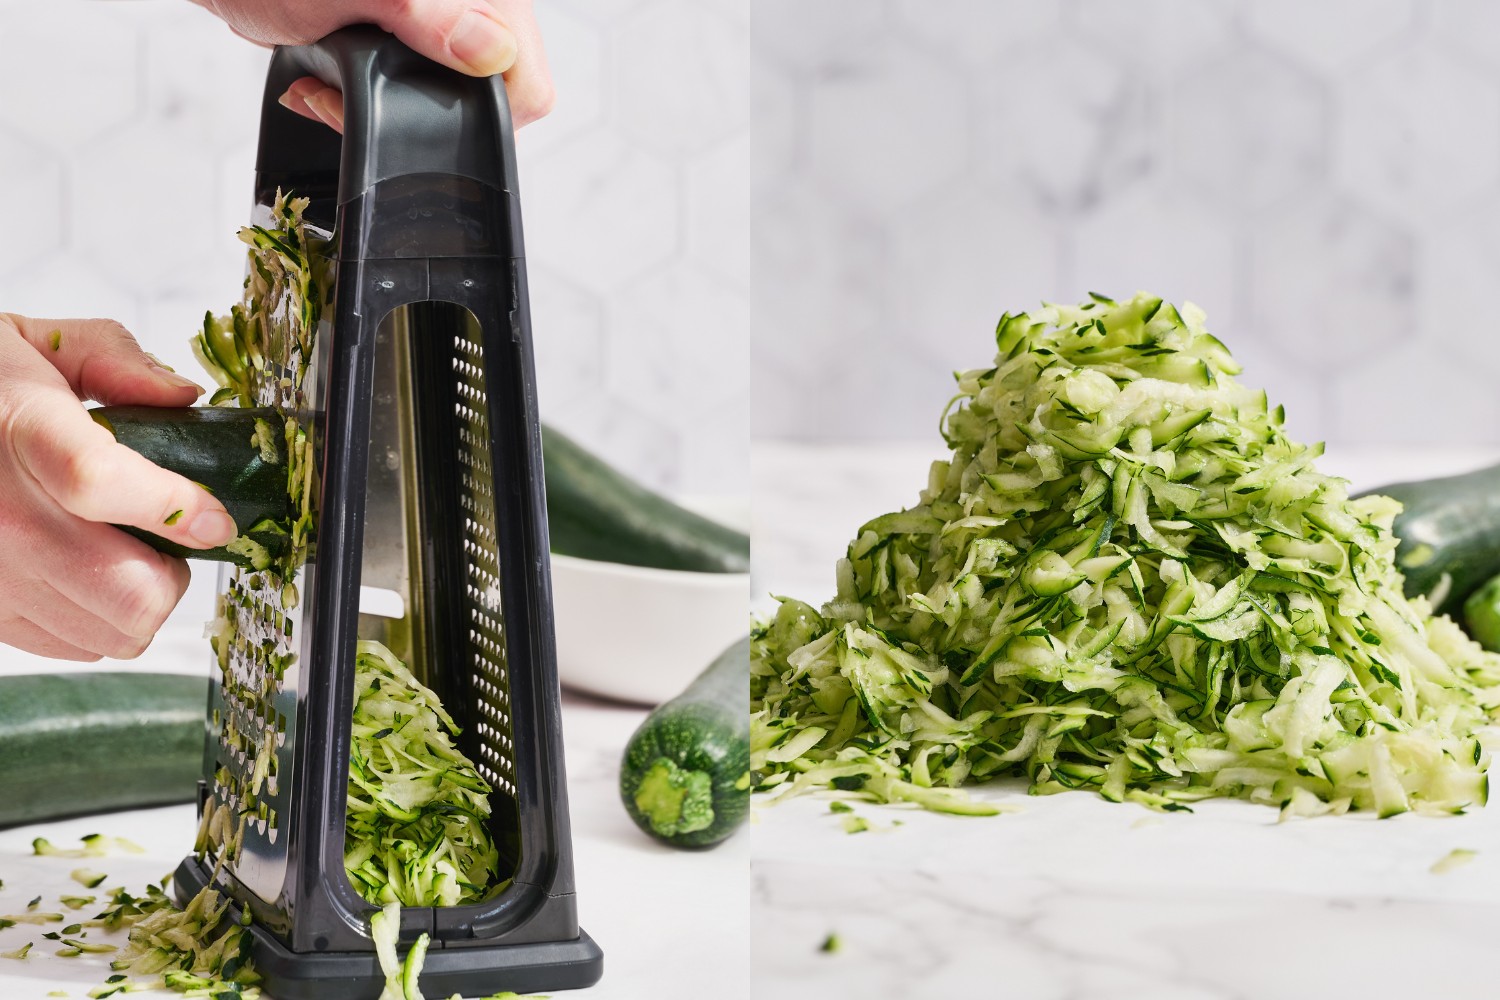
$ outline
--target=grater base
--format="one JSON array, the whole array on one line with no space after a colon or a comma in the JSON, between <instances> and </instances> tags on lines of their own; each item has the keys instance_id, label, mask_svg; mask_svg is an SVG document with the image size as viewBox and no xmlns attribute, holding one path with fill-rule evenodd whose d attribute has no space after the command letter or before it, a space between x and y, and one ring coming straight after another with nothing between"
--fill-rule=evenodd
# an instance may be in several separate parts
<instances>
[{"instance_id":1,"label":"grater base","mask_svg":"<svg viewBox=\"0 0 1500 1000\"><path fill-rule=\"evenodd\" d=\"M581 989L598 983L603 973L602 950L582 928L577 939L505 945L443 948L436 941L427 953L419 986L434 995L486 996L502 990L525 994L540 991ZM293 953L272 933L256 923L249 928L250 951L265 994L278 1000L378 1000L384 980L374 952L339 952ZM173 877L173 891L182 906L208 884L211 872L197 857L188 857L180 864ZM240 904L231 898L230 913L238 918Z\"/></svg>"}]
</instances>

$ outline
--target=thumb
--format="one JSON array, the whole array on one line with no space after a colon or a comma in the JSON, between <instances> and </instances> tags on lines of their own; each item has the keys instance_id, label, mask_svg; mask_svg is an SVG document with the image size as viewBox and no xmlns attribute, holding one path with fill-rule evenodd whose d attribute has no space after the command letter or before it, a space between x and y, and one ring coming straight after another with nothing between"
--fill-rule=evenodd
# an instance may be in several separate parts
<instances>
[{"instance_id":1,"label":"thumb","mask_svg":"<svg viewBox=\"0 0 1500 1000\"><path fill-rule=\"evenodd\" d=\"M509 71L516 61L518 46L516 35L501 19L487 0L408 0L402 3L376 3L376 8L393 9L377 19L380 26L423 55L449 67L474 76L488 76Z\"/></svg>"},{"instance_id":2,"label":"thumb","mask_svg":"<svg viewBox=\"0 0 1500 1000\"><path fill-rule=\"evenodd\" d=\"M11 441L22 467L58 506L84 520L133 526L195 549L227 544L238 532L226 509L206 489L175 473L162 468L120 443L58 385L54 389L40 385L15 420Z\"/></svg>"},{"instance_id":3,"label":"thumb","mask_svg":"<svg viewBox=\"0 0 1500 1000\"><path fill-rule=\"evenodd\" d=\"M73 319L51 320L4 314L0 320L13 326L66 380L77 396L107 404L189 406L204 390L191 381L170 371L141 349L135 338L118 321L99 319Z\"/></svg>"}]
</instances>

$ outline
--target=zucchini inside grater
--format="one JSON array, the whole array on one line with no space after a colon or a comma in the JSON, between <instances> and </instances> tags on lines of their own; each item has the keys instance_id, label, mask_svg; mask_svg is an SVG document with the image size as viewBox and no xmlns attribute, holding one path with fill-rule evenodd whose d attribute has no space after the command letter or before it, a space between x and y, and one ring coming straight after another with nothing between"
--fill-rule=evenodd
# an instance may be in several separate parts
<instances>
[{"instance_id":1,"label":"zucchini inside grater","mask_svg":"<svg viewBox=\"0 0 1500 1000\"><path fill-rule=\"evenodd\" d=\"M376 908L355 892L343 865L357 639L380 639L434 691L462 730L455 742L493 788L488 825L500 855L499 888L481 903L402 909L400 941L432 936L420 984L445 995L576 988L598 981L602 952L578 926L561 741L540 436L511 120L502 79L465 77L421 57L378 28L346 28L311 46L279 48L272 58L262 116L255 194L256 223L268 221L279 190L310 199L303 218L326 240L326 300L299 314L316 322L315 337L271 336L259 400L308 429L315 543L292 579L227 565L220 573L220 607L230 626L209 700L200 818L235 818L239 845L226 857L188 857L175 872L175 892L184 903L211 880L252 916L252 955L269 993L281 1000L375 998L383 985L368 926ZM294 80L310 74L344 91L345 136L286 111L276 100Z\"/></svg>"}]
</instances>

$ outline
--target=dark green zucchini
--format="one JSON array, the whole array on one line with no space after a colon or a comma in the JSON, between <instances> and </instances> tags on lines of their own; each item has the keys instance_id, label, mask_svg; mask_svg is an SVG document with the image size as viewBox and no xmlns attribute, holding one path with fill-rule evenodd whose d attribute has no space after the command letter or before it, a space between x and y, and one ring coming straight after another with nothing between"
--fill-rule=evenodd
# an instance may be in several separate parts
<instances>
[{"instance_id":1,"label":"dark green zucchini","mask_svg":"<svg viewBox=\"0 0 1500 1000\"><path fill-rule=\"evenodd\" d=\"M747 817L750 797L748 680L749 676L749 637L728 648L680 695L656 708L630 738L621 762L620 791L625 808L642 831L673 846L687 848L711 847L730 836Z\"/></svg>"},{"instance_id":2,"label":"dark green zucchini","mask_svg":"<svg viewBox=\"0 0 1500 1000\"><path fill-rule=\"evenodd\" d=\"M273 555L280 553L289 539L278 525L291 519L281 422L274 411L211 407L165 408L141 406L113 406L91 409L90 416L113 433L118 441L146 458L203 486L219 499L244 535ZM191 549L133 527L121 527L159 550L178 557L230 562L251 566L253 559L243 544L205 550Z\"/></svg>"},{"instance_id":3,"label":"dark green zucchini","mask_svg":"<svg viewBox=\"0 0 1500 1000\"><path fill-rule=\"evenodd\" d=\"M1486 649L1493 652L1500 651L1500 575L1490 579L1470 595L1463 605L1462 623L1471 637Z\"/></svg>"},{"instance_id":4,"label":"dark green zucchini","mask_svg":"<svg viewBox=\"0 0 1500 1000\"><path fill-rule=\"evenodd\" d=\"M1399 541L1397 564L1405 576L1405 590L1408 596L1432 594L1446 578L1448 582L1445 595L1435 611L1457 616L1465 601L1500 569L1500 464L1460 475L1422 481L1394 484L1371 491L1400 501L1405 509L1394 521L1394 532Z\"/></svg>"},{"instance_id":5,"label":"dark green zucchini","mask_svg":"<svg viewBox=\"0 0 1500 1000\"><path fill-rule=\"evenodd\" d=\"M689 511L630 480L556 430L543 427L547 504L552 552L585 559L665 569L711 572L748 572L749 537ZM90 411L96 420L113 431L119 441L156 463L204 485L222 501L243 533L275 555L287 539L274 525L291 517L283 466L268 460L253 441L259 419L276 428L274 411L210 407L181 408L105 407ZM189 550L153 535L131 530L157 548L178 556L249 564L247 555L227 549ZM268 434L272 448L285 449L279 436Z\"/></svg>"},{"instance_id":6,"label":"dark green zucchini","mask_svg":"<svg viewBox=\"0 0 1500 1000\"><path fill-rule=\"evenodd\" d=\"M208 683L207 678L161 674L93 672L0 677L0 827L101 811L193 801L203 764Z\"/></svg>"},{"instance_id":7,"label":"dark green zucchini","mask_svg":"<svg viewBox=\"0 0 1500 1000\"><path fill-rule=\"evenodd\" d=\"M626 477L557 430L543 426L543 446L551 546L552 552L592 560L666 569L708 572L748 572L751 550L748 536L684 509Z\"/></svg>"}]
</instances>

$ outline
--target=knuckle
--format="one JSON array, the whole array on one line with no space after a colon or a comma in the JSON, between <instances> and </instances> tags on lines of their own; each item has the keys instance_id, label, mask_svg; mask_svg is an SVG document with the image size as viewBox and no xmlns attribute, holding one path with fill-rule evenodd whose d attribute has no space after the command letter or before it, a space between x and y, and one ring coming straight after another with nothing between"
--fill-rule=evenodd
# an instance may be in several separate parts
<instances>
[{"instance_id":1,"label":"knuckle","mask_svg":"<svg viewBox=\"0 0 1500 1000\"><path fill-rule=\"evenodd\" d=\"M58 487L61 501L65 503L73 513L90 520L89 513L97 508L99 500L107 486L98 450L91 448L74 448L67 451L61 461Z\"/></svg>"},{"instance_id":2,"label":"knuckle","mask_svg":"<svg viewBox=\"0 0 1500 1000\"><path fill-rule=\"evenodd\" d=\"M137 343L135 336L119 321L112 319L96 320L100 334L107 339L123 341L133 346Z\"/></svg>"},{"instance_id":3,"label":"knuckle","mask_svg":"<svg viewBox=\"0 0 1500 1000\"><path fill-rule=\"evenodd\" d=\"M403 22L413 17L419 5L419 0L380 0L379 6L384 16L398 22Z\"/></svg>"},{"instance_id":4,"label":"knuckle","mask_svg":"<svg viewBox=\"0 0 1500 1000\"><path fill-rule=\"evenodd\" d=\"M538 85L533 98L529 103L529 110L532 121L546 116L553 111L556 103L556 89L549 80Z\"/></svg>"},{"instance_id":5,"label":"knuckle","mask_svg":"<svg viewBox=\"0 0 1500 1000\"><path fill-rule=\"evenodd\" d=\"M139 572L123 580L115 625L128 639L149 641L161 627L180 597L179 582L162 567L160 572Z\"/></svg>"}]
</instances>

